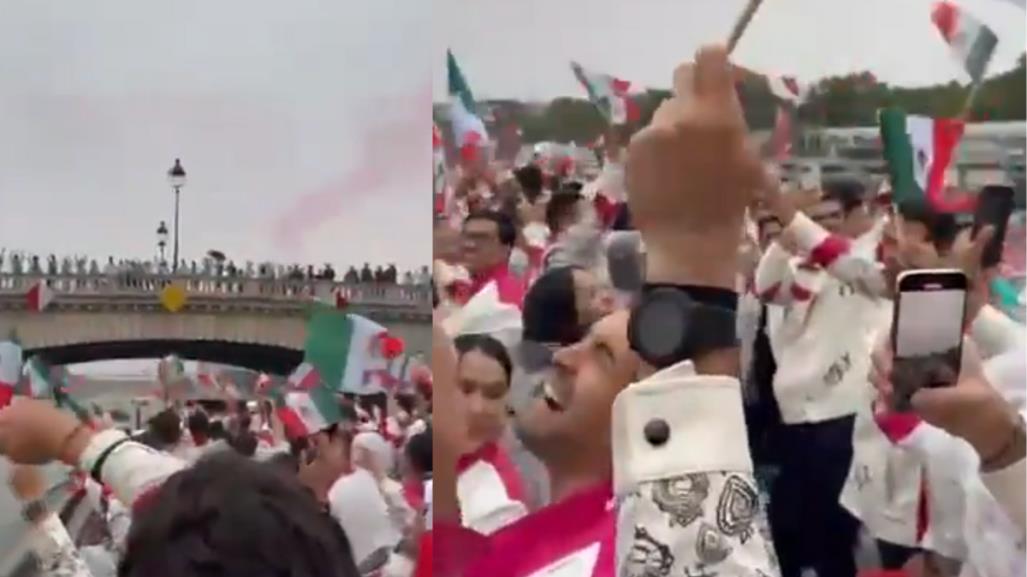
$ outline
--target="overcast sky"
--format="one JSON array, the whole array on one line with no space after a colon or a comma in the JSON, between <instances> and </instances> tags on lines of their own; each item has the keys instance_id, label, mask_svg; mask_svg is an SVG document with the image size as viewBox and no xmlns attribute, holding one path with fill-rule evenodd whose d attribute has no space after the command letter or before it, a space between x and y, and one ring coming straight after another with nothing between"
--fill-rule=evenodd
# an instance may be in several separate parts
<instances>
[{"instance_id":1,"label":"overcast sky","mask_svg":"<svg viewBox=\"0 0 1027 577\"><path fill-rule=\"evenodd\" d=\"M150 258L155 254L158 221L172 221L173 199L164 174L179 155L190 179L182 192L182 257L197 258L214 247L236 260L350 264L394 262L405 268L430 263L430 154L427 142L430 81L430 2L395 0L212 0L68 2L52 0L6 0L0 22L0 238L0 247L42 253L85 253L105 260L108 255Z\"/></svg>"},{"instance_id":2,"label":"overcast sky","mask_svg":"<svg viewBox=\"0 0 1027 577\"><path fill-rule=\"evenodd\" d=\"M435 23L433 70L435 99L446 97L444 51L451 46L477 98L547 99L559 95L583 95L570 72L568 61L577 59L583 66L618 76L640 86L670 87L670 74L677 63L692 56L699 44L725 40L746 0L472 0L433 0ZM967 79L951 56L929 17L935 0L765 0L734 55L737 62L758 71L791 74L806 80L858 70L871 70L882 81L912 86ZM955 0L994 30L1000 39L992 70L999 71L1010 68L1025 48L1025 13L1013 4L1023 0Z\"/></svg>"}]
</instances>

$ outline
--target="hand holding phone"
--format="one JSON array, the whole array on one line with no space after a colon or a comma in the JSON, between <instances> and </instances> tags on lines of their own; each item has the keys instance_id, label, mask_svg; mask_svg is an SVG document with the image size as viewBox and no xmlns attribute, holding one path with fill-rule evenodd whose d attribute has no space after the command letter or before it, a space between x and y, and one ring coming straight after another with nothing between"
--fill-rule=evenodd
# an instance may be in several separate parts
<instances>
[{"instance_id":1,"label":"hand holding phone","mask_svg":"<svg viewBox=\"0 0 1027 577\"><path fill-rule=\"evenodd\" d=\"M902 412L910 410L910 399L920 388L949 386L955 383L959 376L962 353L963 325L967 299L968 279L962 271L950 269L906 271L898 277L898 296L895 303L892 330L892 342L894 357L891 379L894 387L894 410Z\"/></svg>"},{"instance_id":2,"label":"hand holding phone","mask_svg":"<svg viewBox=\"0 0 1027 577\"><path fill-rule=\"evenodd\" d=\"M1000 185L990 185L984 187L979 194L973 224L974 238L983 227L990 226L994 228L994 233L984 249L981 259L981 267L985 269L996 266L1001 262L1004 242L1006 235L1007 224L1014 207L1014 191L1012 187Z\"/></svg>"}]
</instances>

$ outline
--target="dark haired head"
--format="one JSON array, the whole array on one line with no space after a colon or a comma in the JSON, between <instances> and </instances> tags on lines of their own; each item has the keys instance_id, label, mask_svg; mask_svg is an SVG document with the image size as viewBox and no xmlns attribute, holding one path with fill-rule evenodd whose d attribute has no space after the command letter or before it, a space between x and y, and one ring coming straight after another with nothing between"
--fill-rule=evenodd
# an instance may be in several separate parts
<instances>
[{"instance_id":1,"label":"dark haired head","mask_svg":"<svg viewBox=\"0 0 1027 577\"><path fill-rule=\"evenodd\" d=\"M509 215L497 211L486 210L473 212L464 219L465 227L468 222L479 220L484 220L489 221L495 224L497 229L498 238L501 244L509 248L513 247L516 241L517 233L515 224Z\"/></svg>"},{"instance_id":2,"label":"dark haired head","mask_svg":"<svg viewBox=\"0 0 1027 577\"><path fill-rule=\"evenodd\" d=\"M844 215L848 215L854 210L865 204L866 200L866 187L862 182L855 178L839 177L833 178L825 178L822 183L823 197L824 200L833 200L839 203L842 209Z\"/></svg>"},{"instance_id":3,"label":"dark haired head","mask_svg":"<svg viewBox=\"0 0 1027 577\"><path fill-rule=\"evenodd\" d=\"M408 413L412 414L416 409L416 401L417 403L416 395L411 393L397 393L394 398L399 408Z\"/></svg>"},{"instance_id":4,"label":"dark haired head","mask_svg":"<svg viewBox=\"0 0 1027 577\"><path fill-rule=\"evenodd\" d=\"M230 444L239 454L245 457L251 458L255 455L258 444L258 440L254 434L248 430L243 429L232 440Z\"/></svg>"},{"instance_id":5,"label":"dark haired head","mask_svg":"<svg viewBox=\"0 0 1027 577\"><path fill-rule=\"evenodd\" d=\"M545 216L547 225L552 232L555 233L563 230L577 218L577 208L579 203L583 198L582 194L578 191L570 190L564 187L564 189L552 195L546 207L546 212Z\"/></svg>"},{"instance_id":6,"label":"dark haired head","mask_svg":"<svg viewBox=\"0 0 1027 577\"><path fill-rule=\"evenodd\" d=\"M457 336L454 340L455 347L461 357L468 352L477 351L494 360L499 364L505 373L507 385L509 386L512 377L513 365L505 346L498 340L486 334L469 334Z\"/></svg>"},{"instance_id":7,"label":"dark haired head","mask_svg":"<svg viewBox=\"0 0 1027 577\"><path fill-rule=\"evenodd\" d=\"M213 421L210 425L210 438L213 440L227 440L228 438L227 432L224 425L222 421Z\"/></svg>"},{"instance_id":8,"label":"dark haired head","mask_svg":"<svg viewBox=\"0 0 1027 577\"><path fill-rule=\"evenodd\" d=\"M411 437L408 441L404 449L407 459L413 469L420 475L427 475L431 474L433 470L432 449L432 428L429 426L426 430Z\"/></svg>"},{"instance_id":9,"label":"dark haired head","mask_svg":"<svg viewBox=\"0 0 1027 577\"><path fill-rule=\"evenodd\" d=\"M903 200L896 204L896 211L904 221L919 223L924 226L933 245L940 250L949 250L963 226L956 214L937 212L926 201L918 200Z\"/></svg>"},{"instance_id":10,"label":"dark haired head","mask_svg":"<svg viewBox=\"0 0 1027 577\"><path fill-rule=\"evenodd\" d=\"M197 411L189 415L187 422L187 427L194 439L206 439L210 437L210 432L211 424L207 415L202 411Z\"/></svg>"},{"instance_id":11,"label":"dark haired head","mask_svg":"<svg viewBox=\"0 0 1027 577\"><path fill-rule=\"evenodd\" d=\"M339 524L322 511L312 494L303 487L295 477L265 463L258 463L229 451L202 459L195 465L168 478L140 514L134 516L118 572L120 577L193 577L203 575L244 575L250 577L294 576L299 577L356 577L358 573L347 538Z\"/></svg>"},{"instance_id":12,"label":"dark haired head","mask_svg":"<svg viewBox=\"0 0 1027 577\"><path fill-rule=\"evenodd\" d=\"M538 278L526 294L522 313L523 325L523 340L539 343L569 345L578 342L584 335L584 329L581 325L577 312L574 278L574 267L562 267L550 270Z\"/></svg>"},{"instance_id":13,"label":"dark haired head","mask_svg":"<svg viewBox=\"0 0 1027 577\"><path fill-rule=\"evenodd\" d=\"M523 193L530 203L534 203L542 192L544 181L544 176L541 168L533 164L529 164L520 168L515 171L515 177L520 185Z\"/></svg>"},{"instance_id":14,"label":"dark haired head","mask_svg":"<svg viewBox=\"0 0 1027 577\"><path fill-rule=\"evenodd\" d=\"M148 432L150 437L157 443L166 447L174 446L178 443L181 437L181 420L177 413L171 409L166 409L150 419L148 423Z\"/></svg>"}]
</instances>

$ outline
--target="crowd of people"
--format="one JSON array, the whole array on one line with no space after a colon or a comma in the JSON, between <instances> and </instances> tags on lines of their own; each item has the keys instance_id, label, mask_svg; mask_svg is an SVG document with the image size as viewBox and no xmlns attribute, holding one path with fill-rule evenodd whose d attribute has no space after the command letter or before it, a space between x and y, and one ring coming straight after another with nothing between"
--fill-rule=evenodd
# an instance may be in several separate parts
<instances>
[{"instance_id":1,"label":"crowd of people","mask_svg":"<svg viewBox=\"0 0 1027 577\"><path fill-rule=\"evenodd\" d=\"M404 285L428 285L430 281L428 267L400 272L394 264L371 266L368 262L359 268L351 266L340 276L330 263L319 267L312 265L303 266L298 264L286 265L267 262L259 263L248 261L243 265L237 265L234 261L208 256L200 260L181 260L175 275L209 278L213 277L237 279L275 279L299 281L320 280L340 281L353 284ZM39 255L0 251L0 273L31 276L85 275L115 277L125 279L139 279L155 276L166 276L172 273L172 264L163 259L146 260L130 259L116 259L111 255L103 266L97 260L82 256L69 256L59 257L52 254L44 258Z\"/></svg>"},{"instance_id":2,"label":"crowd of people","mask_svg":"<svg viewBox=\"0 0 1027 577\"><path fill-rule=\"evenodd\" d=\"M431 389L423 382L413 390L395 393L388 399L337 396L342 419L308 436L291 435L271 400L241 401L234 399L173 403L149 419L143 431L119 430L106 414L87 424L43 401L20 398L1 412L5 432L30 424L23 442L5 436L4 453L17 464L10 482L15 493L25 504L25 514L37 526L28 543L43 575L93 577L108 575L362 575L406 577L412 574L417 540L424 527L425 488L432 470ZM74 511L49 511L41 498L46 489L40 469L33 464L59 460L74 468L76 502L87 508L91 521L73 537L63 523Z\"/></svg>"},{"instance_id":3,"label":"crowd of people","mask_svg":"<svg viewBox=\"0 0 1027 577\"><path fill-rule=\"evenodd\" d=\"M852 179L824 179L795 190L750 148L726 49L712 45L674 72L675 93L629 142L622 130L609 131L601 174L583 183L569 163L539 157L517 168L498 165L471 150L450 173L434 214L434 316L431 378L412 396L352 400L336 397L346 417L291 440L266 404L217 415L193 406L165 411L139 436L83 422L45 402L18 398L0 413L0 454L21 465L14 483L38 529L36 549L51 574L85 576L101 569L70 540L60 518L41 504L34 465L60 460L82 474L107 522L110 545L101 556L123 576L239 575L448 577L615 576L852 577L862 570L885 569L926 576L1007 577L1024 574L1027 371L1023 327L988 305L981 253L994 229L971 230L923 202L905 203ZM890 339L897 273L925 269L959 269L970 282L961 372L912 395L909 410L897 411Z\"/></svg>"},{"instance_id":4,"label":"crowd of people","mask_svg":"<svg viewBox=\"0 0 1027 577\"><path fill-rule=\"evenodd\" d=\"M747 133L722 47L700 50L694 65L675 70L675 94L627 144L620 126L609 131L600 176L583 182L562 159L538 157L524 167L501 166L466 151L446 186L437 188L435 236L436 328L433 359L435 394L434 575L729 576L844 577L881 570L907 575L1000 577L1024 574L1024 403L1027 396L1023 327L988 303L987 290L995 269L981 269L981 252L994 229L972 230L965 216L938 211L923 199L870 185L855 175L790 182L746 147ZM897 275L904 271L958 268L970 281L967 311L935 310L966 326L961 373L915 395L903 411L894 398L891 339Z\"/></svg>"}]
</instances>

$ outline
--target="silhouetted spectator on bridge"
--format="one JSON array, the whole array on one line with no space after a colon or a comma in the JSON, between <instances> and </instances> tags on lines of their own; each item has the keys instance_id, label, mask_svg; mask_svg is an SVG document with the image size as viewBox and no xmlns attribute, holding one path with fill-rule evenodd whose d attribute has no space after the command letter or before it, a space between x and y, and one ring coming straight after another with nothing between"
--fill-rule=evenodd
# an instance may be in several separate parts
<instances>
[{"instance_id":1,"label":"silhouetted spectator on bridge","mask_svg":"<svg viewBox=\"0 0 1027 577\"><path fill-rule=\"evenodd\" d=\"M58 271L57 266L57 259L54 254L50 254L47 261L47 275L56 275Z\"/></svg>"},{"instance_id":2,"label":"silhouetted spectator on bridge","mask_svg":"<svg viewBox=\"0 0 1027 577\"><path fill-rule=\"evenodd\" d=\"M374 275L368 263L365 263L360 273L360 281L363 283L370 283L374 282Z\"/></svg>"},{"instance_id":3,"label":"silhouetted spectator on bridge","mask_svg":"<svg viewBox=\"0 0 1027 577\"><path fill-rule=\"evenodd\" d=\"M360 276L355 267L350 266L347 270L342 280L346 283L358 283L360 280Z\"/></svg>"},{"instance_id":4,"label":"silhouetted spectator on bridge","mask_svg":"<svg viewBox=\"0 0 1027 577\"><path fill-rule=\"evenodd\" d=\"M308 280L312 280L316 278L315 273L314 266L312 265L308 265L307 268L306 277Z\"/></svg>"},{"instance_id":5,"label":"silhouetted spectator on bridge","mask_svg":"<svg viewBox=\"0 0 1027 577\"><path fill-rule=\"evenodd\" d=\"M417 283L423 286L427 286L432 284L431 279L431 273L428 266L424 265L421 268L417 278Z\"/></svg>"},{"instance_id":6,"label":"silhouetted spectator on bridge","mask_svg":"<svg viewBox=\"0 0 1027 577\"><path fill-rule=\"evenodd\" d=\"M32 255L30 263L30 273L38 275L42 273L42 270L40 264L38 255Z\"/></svg>"},{"instance_id":7,"label":"silhouetted spectator on bridge","mask_svg":"<svg viewBox=\"0 0 1027 577\"><path fill-rule=\"evenodd\" d=\"M324 278L331 281L334 281L336 276L336 272L330 263L326 263L324 271Z\"/></svg>"},{"instance_id":8,"label":"silhouetted spectator on bridge","mask_svg":"<svg viewBox=\"0 0 1027 577\"><path fill-rule=\"evenodd\" d=\"M398 272L396 266L393 264L389 264L385 271L385 282L392 284L396 284L398 281Z\"/></svg>"},{"instance_id":9,"label":"silhouetted spectator on bridge","mask_svg":"<svg viewBox=\"0 0 1027 577\"><path fill-rule=\"evenodd\" d=\"M22 266L22 257L16 253L11 255L11 265L12 273L16 275L20 275L23 271Z\"/></svg>"},{"instance_id":10,"label":"silhouetted spectator on bridge","mask_svg":"<svg viewBox=\"0 0 1027 577\"><path fill-rule=\"evenodd\" d=\"M409 286L414 284L414 277L412 272L408 270L403 273L403 284Z\"/></svg>"},{"instance_id":11,"label":"silhouetted spectator on bridge","mask_svg":"<svg viewBox=\"0 0 1027 577\"><path fill-rule=\"evenodd\" d=\"M378 283L384 283L386 279L385 280L385 275L384 270L379 264L375 269L373 276L374 281Z\"/></svg>"},{"instance_id":12,"label":"silhouetted spectator on bridge","mask_svg":"<svg viewBox=\"0 0 1027 577\"><path fill-rule=\"evenodd\" d=\"M230 277L236 277L238 272L237 268L234 261L229 261L227 265L227 275Z\"/></svg>"}]
</instances>

